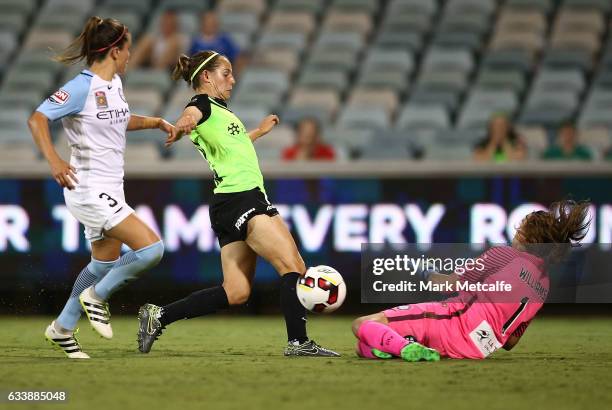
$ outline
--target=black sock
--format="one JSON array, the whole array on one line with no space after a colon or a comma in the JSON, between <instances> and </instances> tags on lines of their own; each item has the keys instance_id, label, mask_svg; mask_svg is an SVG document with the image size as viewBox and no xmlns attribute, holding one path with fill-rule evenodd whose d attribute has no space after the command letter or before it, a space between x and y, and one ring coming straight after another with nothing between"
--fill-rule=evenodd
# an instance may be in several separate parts
<instances>
[{"instance_id":1,"label":"black sock","mask_svg":"<svg viewBox=\"0 0 612 410\"><path fill-rule=\"evenodd\" d=\"M228 307L229 305L226 293L222 286L210 288L197 291L182 299L178 300L163 307L163 313L159 320L163 326L165 326L178 320L206 315Z\"/></svg>"},{"instance_id":2,"label":"black sock","mask_svg":"<svg viewBox=\"0 0 612 410\"><path fill-rule=\"evenodd\" d=\"M296 291L297 280L301 275L295 272L286 273L281 279L280 300L281 309L285 318L288 340L293 341L297 340L300 344L308 340L306 329L306 310L298 299Z\"/></svg>"}]
</instances>

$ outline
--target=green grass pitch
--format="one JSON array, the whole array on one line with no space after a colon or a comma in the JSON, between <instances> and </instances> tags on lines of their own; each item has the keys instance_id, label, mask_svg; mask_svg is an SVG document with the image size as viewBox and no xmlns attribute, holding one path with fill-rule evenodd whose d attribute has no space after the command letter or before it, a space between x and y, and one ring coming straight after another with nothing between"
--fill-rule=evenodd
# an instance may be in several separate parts
<instances>
[{"instance_id":1,"label":"green grass pitch","mask_svg":"<svg viewBox=\"0 0 612 410\"><path fill-rule=\"evenodd\" d=\"M5 395L10 390L66 390L70 396L66 404L0 402L1 409L103 409L108 410L141 409L349 409L353 410L366 409L549 409L608 408L612 402L612 321L608 318L575 319L539 318L534 321L517 347L511 352L500 351L485 361L445 360L435 363L408 363L400 360L374 361L359 359L353 354L355 341L350 331L351 318L341 316L313 317L309 322L309 332L316 341L342 352L343 358L283 358L284 324L281 317L220 316L179 322L169 327L147 356L136 351L136 318L113 317L114 339L109 341L97 337L85 321L81 321L80 342L93 359L86 361L70 361L44 341L43 331L51 319L40 317L1 317L0 353L0 390Z\"/></svg>"}]
</instances>

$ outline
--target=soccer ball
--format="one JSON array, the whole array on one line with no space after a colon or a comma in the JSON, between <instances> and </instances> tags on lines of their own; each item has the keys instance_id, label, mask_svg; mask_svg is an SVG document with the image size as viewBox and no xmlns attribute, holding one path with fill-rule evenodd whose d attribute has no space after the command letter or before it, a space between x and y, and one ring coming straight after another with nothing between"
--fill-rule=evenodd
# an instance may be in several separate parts
<instances>
[{"instance_id":1,"label":"soccer ball","mask_svg":"<svg viewBox=\"0 0 612 410\"><path fill-rule=\"evenodd\" d=\"M346 296L346 286L340 273L333 268L324 265L308 268L304 276L299 279L297 285L297 294L298 298L304 307L309 310L318 313L329 313L334 311L340 307L344 301Z\"/></svg>"}]
</instances>

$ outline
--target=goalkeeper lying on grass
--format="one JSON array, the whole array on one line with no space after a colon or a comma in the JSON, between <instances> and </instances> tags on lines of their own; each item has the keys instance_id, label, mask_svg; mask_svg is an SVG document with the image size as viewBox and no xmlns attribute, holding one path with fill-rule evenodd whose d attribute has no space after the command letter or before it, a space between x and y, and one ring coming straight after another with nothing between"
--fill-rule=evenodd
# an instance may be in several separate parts
<instances>
[{"instance_id":1,"label":"goalkeeper lying on grass","mask_svg":"<svg viewBox=\"0 0 612 410\"><path fill-rule=\"evenodd\" d=\"M494 303L495 295L484 292L471 293L465 292L452 301L414 304L396 307L371 315L358 318L353 322L352 331L358 339L357 354L363 358L380 359L400 357L408 361L437 361L441 357L483 359L501 347L509 351L515 346L533 318L545 302L549 287L549 280L545 268L547 263L561 260L569 250L571 242L582 240L587 232L590 220L586 220L590 203L585 202L561 201L551 205L549 211L539 211L531 213L524 218L514 237L511 246L493 247L481 255L484 266L481 270L468 270L460 278L457 274L445 275L434 273L429 278L435 282L445 281L455 283L460 280L476 283L493 283L501 279L512 285L512 302ZM537 244L551 244L542 247Z\"/></svg>"}]
</instances>

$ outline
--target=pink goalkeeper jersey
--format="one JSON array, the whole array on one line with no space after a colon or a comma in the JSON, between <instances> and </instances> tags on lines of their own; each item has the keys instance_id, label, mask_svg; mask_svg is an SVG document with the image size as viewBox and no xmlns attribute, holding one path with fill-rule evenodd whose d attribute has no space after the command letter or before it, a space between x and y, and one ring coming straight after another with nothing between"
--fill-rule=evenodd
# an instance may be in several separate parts
<instances>
[{"instance_id":1,"label":"pink goalkeeper jersey","mask_svg":"<svg viewBox=\"0 0 612 410\"><path fill-rule=\"evenodd\" d=\"M464 341L472 344L484 358L504 345L511 335L521 336L530 322L543 305L549 290L549 280L544 270L544 260L530 254L505 246L490 249L481 255L485 267L481 271L471 270L462 275L461 279L473 283L479 282L489 284L502 281L512 286L512 291L497 291L463 292L460 297L466 303L452 303L458 312L457 321L451 324L456 327L457 332L449 332L450 338L457 337L456 342Z\"/></svg>"}]
</instances>

